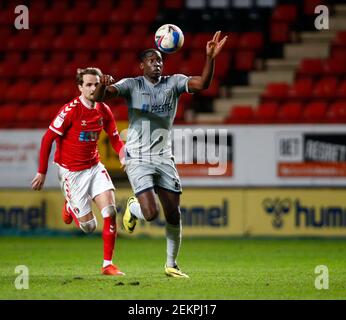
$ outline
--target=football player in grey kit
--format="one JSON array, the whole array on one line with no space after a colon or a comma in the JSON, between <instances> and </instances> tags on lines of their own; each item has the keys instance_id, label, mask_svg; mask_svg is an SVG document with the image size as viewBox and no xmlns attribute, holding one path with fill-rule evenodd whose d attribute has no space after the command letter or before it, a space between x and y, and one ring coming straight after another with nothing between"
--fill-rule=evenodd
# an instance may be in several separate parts
<instances>
[{"instance_id":1,"label":"football player in grey kit","mask_svg":"<svg viewBox=\"0 0 346 320\"><path fill-rule=\"evenodd\" d=\"M184 92L193 93L201 91L208 88L213 78L215 59L227 40L227 36L220 40L220 30L206 45L206 61L201 76L187 76L180 74L175 74L171 76L161 76L163 67L161 53L155 49L148 49L141 53L140 60L140 67L143 72L143 76L123 79L117 82L109 75L103 75L94 94L96 101L103 101L113 97L123 97L127 100L129 111L129 127L126 145L126 169L135 197L129 197L123 219L124 230L132 234L138 219L153 221L159 215L159 207L155 193L156 192L160 200L166 220L167 256L165 271L166 275L181 278L189 277L179 269L176 261L181 243L181 222L180 203L181 185L179 176L174 163L174 158L171 151L171 143L170 134L176 111L179 96Z\"/></svg>"}]
</instances>

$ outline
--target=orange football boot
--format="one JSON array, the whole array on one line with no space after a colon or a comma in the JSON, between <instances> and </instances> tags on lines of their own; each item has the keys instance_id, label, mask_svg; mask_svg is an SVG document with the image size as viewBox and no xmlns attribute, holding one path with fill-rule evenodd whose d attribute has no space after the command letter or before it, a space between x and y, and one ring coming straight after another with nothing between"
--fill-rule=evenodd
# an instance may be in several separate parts
<instances>
[{"instance_id":1,"label":"orange football boot","mask_svg":"<svg viewBox=\"0 0 346 320\"><path fill-rule=\"evenodd\" d=\"M68 212L67 206L67 202L66 199L62 210L62 218L65 224L72 224L70 223L74 220L73 219L72 215Z\"/></svg>"},{"instance_id":2,"label":"orange football boot","mask_svg":"<svg viewBox=\"0 0 346 320\"><path fill-rule=\"evenodd\" d=\"M120 271L116 265L111 264L107 266L102 268L102 274L104 275L121 276L125 275L126 274L121 271Z\"/></svg>"}]
</instances>

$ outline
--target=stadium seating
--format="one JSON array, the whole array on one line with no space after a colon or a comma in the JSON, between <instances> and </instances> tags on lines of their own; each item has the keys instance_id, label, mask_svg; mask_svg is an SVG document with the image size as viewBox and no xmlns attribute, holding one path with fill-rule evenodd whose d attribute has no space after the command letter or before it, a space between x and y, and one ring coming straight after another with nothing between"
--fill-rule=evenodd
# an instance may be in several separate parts
<instances>
[{"instance_id":1,"label":"stadium seating","mask_svg":"<svg viewBox=\"0 0 346 320\"><path fill-rule=\"evenodd\" d=\"M292 1L268 1L267 7L256 1L190 0L164 0L160 1L124 0L120 1L106 0L101 1L87 0L53 1L29 1L31 29L18 31L7 27L12 21L14 1L3 0L0 13L0 37L5 46L0 47L0 83L4 93L0 108L11 121L5 122L2 113L0 125L25 125L19 119L12 118L8 106L17 107L26 112L32 111L35 103L48 105L47 110L40 107L38 122L45 125L55 106L60 106L79 93L75 85L76 68L95 66L119 79L140 74L137 56L141 50L154 46L154 32L159 25L167 22L166 17L173 18L172 22L184 27L184 49L173 55L164 56L164 74L181 73L189 75L200 75L205 59L205 44L219 28L229 38L217 59L214 74L215 78L210 88L199 95L206 103L213 104L214 99L221 96L232 97L232 86L249 84L252 71L266 71L267 61L271 58L283 58L284 46L292 41L299 43L307 25L304 21L312 21L316 5L320 4L321 0L305 0L299 3ZM226 121L230 123L293 123L304 122L318 123L343 121L343 110L346 99L346 30L337 30L330 42L329 54L322 57L304 57L297 62L292 81L274 79L261 86L263 90L258 97L258 105L251 105L245 102L243 108L238 102L230 108ZM193 107L197 100L192 96L190 100L184 98L177 111L178 123L184 121L184 111ZM119 116L125 119L124 102L114 99L112 107L120 106Z\"/></svg>"}]
</instances>

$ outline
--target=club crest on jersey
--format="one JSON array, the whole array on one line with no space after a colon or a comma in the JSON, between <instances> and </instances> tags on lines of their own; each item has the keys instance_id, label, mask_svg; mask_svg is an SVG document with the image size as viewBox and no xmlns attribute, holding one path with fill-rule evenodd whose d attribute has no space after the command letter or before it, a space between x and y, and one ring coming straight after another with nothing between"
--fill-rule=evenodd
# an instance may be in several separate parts
<instances>
[{"instance_id":1,"label":"club crest on jersey","mask_svg":"<svg viewBox=\"0 0 346 320\"><path fill-rule=\"evenodd\" d=\"M103 118L101 117L98 121L99 126L103 126Z\"/></svg>"},{"instance_id":2,"label":"club crest on jersey","mask_svg":"<svg viewBox=\"0 0 346 320\"><path fill-rule=\"evenodd\" d=\"M87 125L87 121L86 120L82 120L81 122L81 126L86 126Z\"/></svg>"}]
</instances>

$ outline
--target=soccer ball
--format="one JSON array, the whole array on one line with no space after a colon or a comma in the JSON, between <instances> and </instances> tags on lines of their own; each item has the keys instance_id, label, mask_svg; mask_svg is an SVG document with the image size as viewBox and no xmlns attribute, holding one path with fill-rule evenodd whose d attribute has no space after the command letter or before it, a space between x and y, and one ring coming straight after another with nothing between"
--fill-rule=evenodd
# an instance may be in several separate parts
<instances>
[{"instance_id":1,"label":"soccer ball","mask_svg":"<svg viewBox=\"0 0 346 320\"><path fill-rule=\"evenodd\" d=\"M183 33L180 28L175 25L171 24L165 24L158 28L155 34L155 43L159 50L165 53L171 54L179 50L183 45L184 41L184 37Z\"/></svg>"}]
</instances>

